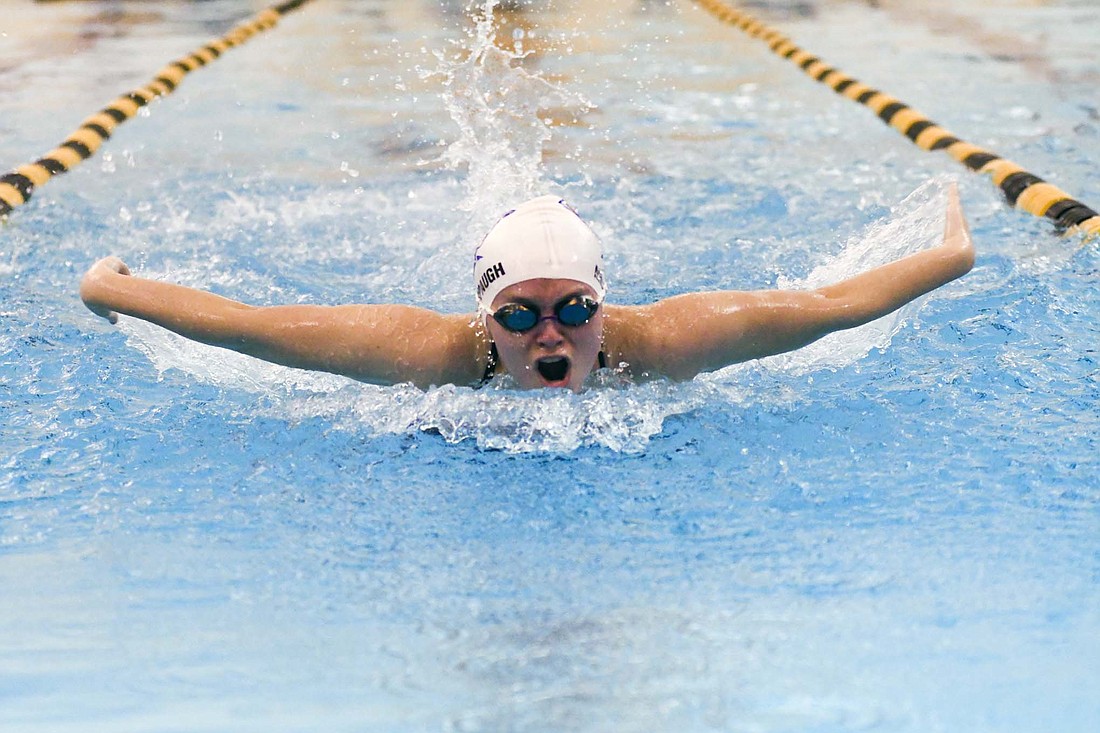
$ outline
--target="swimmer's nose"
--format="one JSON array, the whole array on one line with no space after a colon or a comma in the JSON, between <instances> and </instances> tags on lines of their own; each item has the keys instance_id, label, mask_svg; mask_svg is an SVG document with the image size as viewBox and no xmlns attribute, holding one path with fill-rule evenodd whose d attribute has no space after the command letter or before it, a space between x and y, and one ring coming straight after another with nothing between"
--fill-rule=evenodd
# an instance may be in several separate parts
<instances>
[{"instance_id":1,"label":"swimmer's nose","mask_svg":"<svg viewBox=\"0 0 1100 733\"><path fill-rule=\"evenodd\" d=\"M540 320L536 327L536 335L537 343L541 346L556 346L562 343L564 339L561 329L563 328L556 318L548 317Z\"/></svg>"}]
</instances>

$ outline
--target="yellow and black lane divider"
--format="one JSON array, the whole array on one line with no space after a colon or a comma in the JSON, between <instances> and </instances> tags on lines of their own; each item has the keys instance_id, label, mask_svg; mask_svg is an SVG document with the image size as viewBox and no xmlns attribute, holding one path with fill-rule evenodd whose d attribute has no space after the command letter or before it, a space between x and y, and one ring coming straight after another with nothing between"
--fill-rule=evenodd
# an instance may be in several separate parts
<instances>
[{"instance_id":1,"label":"yellow and black lane divider","mask_svg":"<svg viewBox=\"0 0 1100 733\"><path fill-rule=\"evenodd\" d=\"M59 146L36 161L19 167L0 178L0 218L7 216L14 208L26 202L36 187L40 187L54 176L68 171L94 154L104 141L108 139L117 126L137 114L139 110L157 98L171 93L188 73L206 65L218 58L228 49L241 45L257 34L275 27L282 17L313 0L287 0L264 10L234 27L225 35L162 68L149 84L121 95L103 109L84 120L79 128L66 138Z\"/></svg>"},{"instance_id":2,"label":"yellow and black lane divider","mask_svg":"<svg viewBox=\"0 0 1100 733\"><path fill-rule=\"evenodd\" d=\"M871 109L882 120L899 131L919 147L927 151L943 150L972 170L990 175L1009 203L1034 215L1051 219L1060 230L1079 231L1089 238L1100 233L1100 214L1058 188L1003 157L960 139L906 104L883 92L868 86L827 64L816 56L800 48L779 31L720 0L694 0L702 7L720 20L767 44L774 53L798 65L808 76L830 87L836 92Z\"/></svg>"}]
</instances>

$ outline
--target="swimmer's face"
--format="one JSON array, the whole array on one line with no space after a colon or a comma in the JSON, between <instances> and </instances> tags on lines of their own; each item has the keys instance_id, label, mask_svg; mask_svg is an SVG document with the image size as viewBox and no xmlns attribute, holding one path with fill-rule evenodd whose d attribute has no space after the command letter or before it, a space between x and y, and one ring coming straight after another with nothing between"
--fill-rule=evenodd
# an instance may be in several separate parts
<instances>
[{"instance_id":1,"label":"swimmer's face","mask_svg":"<svg viewBox=\"0 0 1100 733\"><path fill-rule=\"evenodd\" d=\"M521 388L561 387L579 391L587 377L596 366L602 341L604 312L602 306L587 323L576 326L566 326L553 317L555 305L574 297L596 298L596 293L588 286L575 280L553 279L533 279L514 284L501 291L490 306L493 312L510 303L528 306L538 311L541 320L531 329L522 333L510 332L490 316L485 320L491 337L497 346L501 364Z\"/></svg>"}]
</instances>

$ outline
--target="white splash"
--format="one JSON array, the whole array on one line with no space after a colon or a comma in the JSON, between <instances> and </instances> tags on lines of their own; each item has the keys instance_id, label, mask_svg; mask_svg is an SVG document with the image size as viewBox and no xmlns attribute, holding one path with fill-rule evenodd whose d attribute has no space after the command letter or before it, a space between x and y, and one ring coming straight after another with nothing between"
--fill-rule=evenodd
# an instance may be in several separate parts
<instances>
[{"instance_id":1,"label":"white splash","mask_svg":"<svg viewBox=\"0 0 1100 733\"><path fill-rule=\"evenodd\" d=\"M782 277L776 282L779 288L810 289L836 282L933 246L942 240L947 179L933 179L919 187L892 209L890 216L870 225L863 231L851 237L836 258L814 269L804 278L796 280ZM910 320L929 296L923 296L890 314L857 328L833 333L797 351L765 359L761 363L768 368L791 374L800 374L830 368L834 369L855 363L873 350L886 348L895 334Z\"/></svg>"},{"instance_id":2,"label":"white splash","mask_svg":"<svg viewBox=\"0 0 1100 733\"><path fill-rule=\"evenodd\" d=\"M505 50L495 43L494 13L498 0L485 0L479 9L475 26L468 38L468 47L460 47L454 59L437 52L438 68L423 75L441 78L446 109L458 128L458 136L439 157L452 169L465 169L467 194L461 208L471 212L483 212L490 222L518 202L546 192L542 164L543 150L553 135L553 128L543 114L546 109L560 107L587 109L591 105L579 94L526 71L521 64L528 54ZM481 231L487 222L482 220L470 223Z\"/></svg>"},{"instance_id":3,"label":"white splash","mask_svg":"<svg viewBox=\"0 0 1100 733\"><path fill-rule=\"evenodd\" d=\"M571 452L588 445L625 453L640 453L663 428L666 419L715 404L758 404L773 400L787 404L804 398L788 389L764 395L744 385L741 376L745 369L794 375L852 365L875 348L884 348L920 306L917 301L894 313L865 326L830 336L799 351L749 364L737 365L683 384L660 381L638 385L624 384L607 371L596 375L590 388L579 394L555 390L525 392L512 389L500 378L483 390L447 385L423 391L408 385L382 387L360 384L344 378L274 366L231 352L190 342L154 326L126 318L121 323L134 346L144 352L161 373L177 368L206 383L261 396L257 411L290 421L318 418L330 421L335 429L376 434L410 434L428 430L453 443L471 441L481 448L509 452ZM852 238L838 257L798 281L782 280L780 287L812 287L840 279L928 247L940 239L943 223L943 181L933 181L921 187L897 206L892 215Z\"/></svg>"}]
</instances>

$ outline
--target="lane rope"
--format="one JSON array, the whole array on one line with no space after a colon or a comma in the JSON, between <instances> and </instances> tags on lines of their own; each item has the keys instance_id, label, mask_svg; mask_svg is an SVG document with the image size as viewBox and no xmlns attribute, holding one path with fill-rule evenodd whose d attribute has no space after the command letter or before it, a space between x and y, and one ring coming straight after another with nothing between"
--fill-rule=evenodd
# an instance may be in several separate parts
<instances>
[{"instance_id":1,"label":"lane rope","mask_svg":"<svg viewBox=\"0 0 1100 733\"><path fill-rule=\"evenodd\" d=\"M1100 234L1100 214L1055 186L995 153L962 140L908 105L885 93L862 83L824 62L816 56L800 48L779 31L720 0L693 0L699 5L721 21L736 27L751 37L765 42L773 52L797 65L811 78L830 87L837 93L869 108L884 122L897 130L919 147L928 151L943 150L973 171L991 175L993 181L1002 191L1009 204L1035 215L1053 220L1059 230L1081 232L1087 239Z\"/></svg>"},{"instance_id":2,"label":"lane rope","mask_svg":"<svg viewBox=\"0 0 1100 733\"><path fill-rule=\"evenodd\" d=\"M287 0L262 11L232 28L228 33L162 68L149 84L119 96L106 107L89 117L55 149L36 161L19 167L0 178L0 218L6 217L13 209L29 200L35 188L42 186L53 177L66 172L93 155L110 136L117 126L136 115L140 109L156 99L173 92L187 74L214 61L228 49L241 45L257 34L275 27L282 17L313 0Z\"/></svg>"}]
</instances>

